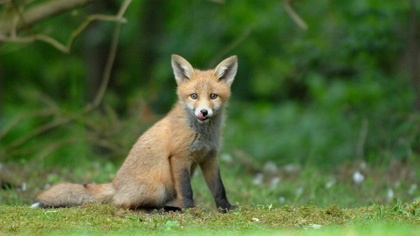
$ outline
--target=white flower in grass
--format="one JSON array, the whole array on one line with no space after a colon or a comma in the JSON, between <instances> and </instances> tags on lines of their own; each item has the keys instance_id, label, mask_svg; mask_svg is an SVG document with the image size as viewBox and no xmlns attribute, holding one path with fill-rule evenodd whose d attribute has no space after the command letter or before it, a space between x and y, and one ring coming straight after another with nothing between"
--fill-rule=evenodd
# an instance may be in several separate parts
<instances>
[{"instance_id":1,"label":"white flower in grass","mask_svg":"<svg viewBox=\"0 0 420 236\"><path fill-rule=\"evenodd\" d=\"M231 155L225 153L221 155L220 158L223 162L230 163L234 162L233 161L233 159Z\"/></svg>"},{"instance_id":2,"label":"white flower in grass","mask_svg":"<svg viewBox=\"0 0 420 236\"><path fill-rule=\"evenodd\" d=\"M321 229L322 225L316 224L310 224L310 228L311 226L314 230L315 228L316 230Z\"/></svg>"},{"instance_id":3,"label":"white flower in grass","mask_svg":"<svg viewBox=\"0 0 420 236\"><path fill-rule=\"evenodd\" d=\"M269 174L273 174L277 173L278 169L276 164L274 162L270 161L266 162L263 168L263 170L264 172Z\"/></svg>"},{"instance_id":4,"label":"white flower in grass","mask_svg":"<svg viewBox=\"0 0 420 236\"><path fill-rule=\"evenodd\" d=\"M413 195L415 191L416 189L417 191L417 184L412 184L409 189L408 192L409 195Z\"/></svg>"},{"instance_id":5,"label":"white flower in grass","mask_svg":"<svg viewBox=\"0 0 420 236\"><path fill-rule=\"evenodd\" d=\"M257 173L254 178L252 182L254 185L261 185L263 181L264 177L265 176L261 173Z\"/></svg>"},{"instance_id":6,"label":"white flower in grass","mask_svg":"<svg viewBox=\"0 0 420 236\"><path fill-rule=\"evenodd\" d=\"M392 201L394 198L394 192L392 188L388 188L386 193L386 197L388 201Z\"/></svg>"},{"instance_id":7,"label":"white flower in grass","mask_svg":"<svg viewBox=\"0 0 420 236\"><path fill-rule=\"evenodd\" d=\"M327 188L328 189L332 187L336 184L336 180L337 179L334 178L330 179L327 183L326 181L325 188Z\"/></svg>"},{"instance_id":8,"label":"white flower in grass","mask_svg":"<svg viewBox=\"0 0 420 236\"><path fill-rule=\"evenodd\" d=\"M275 177L271 179L270 184L270 188L274 189L275 188L276 188L278 184L279 184L281 179L279 178L281 177Z\"/></svg>"},{"instance_id":9,"label":"white flower in grass","mask_svg":"<svg viewBox=\"0 0 420 236\"><path fill-rule=\"evenodd\" d=\"M366 162L362 161L364 162L361 162L359 166L360 166L361 169L366 169L367 165Z\"/></svg>"},{"instance_id":10,"label":"white flower in grass","mask_svg":"<svg viewBox=\"0 0 420 236\"><path fill-rule=\"evenodd\" d=\"M364 181L365 178L363 174L362 175L359 171L355 171L353 174L353 181L357 184L359 184Z\"/></svg>"},{"instance_id":11,"label":"white flower in grass","mask_svg":"<svg viewBox=\"0 0 420 236\"><path fill-rule=\"evenodd\" d=\"M304 189L302 188L304 187L299 187L295 190L295 194L298 199L302 194Z\"/></svg>"},{"instance_id":12,"label":"white flower in grass","mask_svg":"<svg viewBox=\"0 0 420 236\"><path fill-rule=\"evenodd\" d=\"M281 196L279 196L278 199L279 203L284 203L286 201L285 197Z\"/></svg>"}]
</instances>

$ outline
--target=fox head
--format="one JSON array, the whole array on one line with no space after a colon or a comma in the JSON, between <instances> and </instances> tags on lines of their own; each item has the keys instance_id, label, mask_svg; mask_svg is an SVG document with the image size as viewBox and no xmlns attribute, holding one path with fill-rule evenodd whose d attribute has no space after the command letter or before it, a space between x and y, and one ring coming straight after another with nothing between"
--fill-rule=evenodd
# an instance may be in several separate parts
<instances>
[{"instance_id":1,"label":"fox head","mask_svg":"<svg viewBox=\"0 0 420 236\"><path fill-rule=\"evenodd\" d=\"M177 88L177 94L185 109L201 124L206 123L218 114L223 108L230 97L230 87L234 80L237 70L237 56L232 56L222 61L212 70L203 71L193 68L189 62L179 55L172 55L172 67L178 87Z\"/></svg>"}]
</instances>

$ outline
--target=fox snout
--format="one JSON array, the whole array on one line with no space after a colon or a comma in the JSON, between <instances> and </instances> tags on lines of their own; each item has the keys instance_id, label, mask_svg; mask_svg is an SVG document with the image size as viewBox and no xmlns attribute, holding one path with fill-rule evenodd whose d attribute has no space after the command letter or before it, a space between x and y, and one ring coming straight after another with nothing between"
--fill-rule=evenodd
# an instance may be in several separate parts
<instances>
[{"instance_id":1,"label":"fox snout","mask_svg":"<svg viewBox=\"0 0 420 236\"><path fill-rule=\"evenodd\" d=\"M213 114L213 110L209 108L197 108L194 113L198 120L202 122L206 121L210 118L211 118Z\"/></svg>"}]
</instances>

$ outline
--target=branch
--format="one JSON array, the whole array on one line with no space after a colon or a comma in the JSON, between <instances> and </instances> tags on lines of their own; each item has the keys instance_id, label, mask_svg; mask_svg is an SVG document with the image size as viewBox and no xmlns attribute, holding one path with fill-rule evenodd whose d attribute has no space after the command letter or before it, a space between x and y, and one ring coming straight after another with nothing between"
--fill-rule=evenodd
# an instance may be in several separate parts
<instances>
[{"instance_id":1,"label":"branch","mask_svg":"<svg viewBox=\"0 0 420 236\"><path fill-rule=\"evenodd\" d=\"M362 121L361 129L360 132L359 139L357 143L356 150L356 156L359 158L363 159L364 157L364 152L368 130L369 126L368 119L364 118Z\"/></svg>"},{"instance_id":2,"label":"branch","mask_svg":"<svg viewBox=\"0 0 420 236\"><path fill-rule=\"evenodd\" d=\"M36 129L32 132L24 136L13 142L13 143L6 147L6 150L11 150L15 149L31 140L37 136L38 136L52 129L71 122L72 121L76 119L83 114L84 113L60 118L52 122L47 123L44 125Z\"/></svg>"},{"instance_id":3,"label":"branch","mask_svg":"<svg viewBox=\"0 0 420 236\"><path fill-rule=\"evenodd\" d=\"M16 117L8 123L5 127L0 130L0 140L2 140L8 133L10 131L16 127L19 124L25 120L27 120L32 119L38 117L44 117L52 115L58 113L58 110L55 108L45 108L47 109L22 114Z\"/></svg>"},{"instance_id":4,"label":"branch","mask_svg":"<svg viewBox=\"0 0 420 236\"><path fill-rule=\"evenodd\" d=\"M216 60L218 60L225 55L230 52L238 46L244 41L248 38L251 33L251 28L246 28L239 36L225 47L214 56L210 61L211 65L213 65L214 64Z\"/></svg>"},{"instance_id":5,"label":"branch","mask_svg":"<svg viewBox=\"0 0 420 236\"><path fill-rule=\"evenodd\" d=\"M94 101L88 104L78 113L59 118L42 126L30 133L20 138L5 148L5 150L0 150L0 159L8 153L14 150L19 153L19 147L22 147L23 145L36 137L41 135L49 131L79 119L86 114L95 110L100 104L106 91L111 74L112 68L116 55L121 24L125 22L123 16L125 13L132 0L125 0L119 10L118 14L114 17L110 17L116 24L113 34L110 51L108 56L108 60L105 68L101 84L99 89L95 97ZM5 127L7 128L0 132L0 141L10 129L10 127ZM72 36L77 35L86 27L82 25L75 32ZM48 110L41 113L36 113L35 116L41 115L50 115L50 111ZM14 127L16 122L20 122L21 117L11 124L11 127ZM52 147L52 151L57 147ZM102 143L103 147L107 144ZM39 41L39 35L38 38ZM1 36L0 39L1 42Z\"/></svg>"},{"instance_id":6,"label":"branch","mask_svg":"<svg viewBox=\"0 0 420 236\"><path fill-rule=\"evenodd\" d=\"M96 0L52 0L36 6L24 12L20 12L19 8L14 10L18 12L19 17L17 22L13 22L13 19L4 19L0 24L0 35L6 35L12 32L16 32L25 27L29 27L36 23L43 20L47 18L64 12L87 4Z\"/></svg>"},{"instance_id":7,"label":"branch","mask_svg":"<svg viewBox=\"0 0 420 236\"><path fill-rule=\"evenodd\" d=\"M98 20L105 21L113 21L122 23L126 23L128 21L121 16L96 15L91 15L74 31L72 33L66 45L63 44L51 37L43 34L36 34L26 37L16 37L13 33L11 37L2 36L0 33L0 42L26 43L30 43L35 41L39 41L47 43L56 48L56 49L65 53L69 53L73 44L74 40L82 33L84 29L94 21Z\"/></svg>"},{"instance_id":8,"label":"branch","mask_svg":"<svg viewBox=\"0 0 420 236\"><path fill-rule=\"evenodd\" d=\"M224 4L225 2L225 0L208 0L216 3Z\"/></svg>"},{"instance_id":9,"label":"branch","mask_svg":"<svg viewBox=\"0 0 420 236\"><path fill-rule=\"evenodd\" d=\"M308 28L307 24L304 22L294 10L291 6L291 0L284 0L284 6L286 11L292 19L293 20L294 20L297 25L304 30L307 30Z\"/></svg>"},{"instance_id":10,"label":"branch","mask_svg":"<svg viewBox=\"0 0 420 236\"><path fill-rule=\"evenodd\" d=\"M113 34L110 50L108 57L101 84L99 89L92 103L85 108L90 109L90 107L96 108L99 105L104 95L108 85L109 80L111 76L112 67L115 59L116 55L117 48L121 25L122 21L117 21L116 24ZM126 11L132 0L125 0L122 5L116 17L117 18L122 19Z\"/></svg>"}]
</instances>

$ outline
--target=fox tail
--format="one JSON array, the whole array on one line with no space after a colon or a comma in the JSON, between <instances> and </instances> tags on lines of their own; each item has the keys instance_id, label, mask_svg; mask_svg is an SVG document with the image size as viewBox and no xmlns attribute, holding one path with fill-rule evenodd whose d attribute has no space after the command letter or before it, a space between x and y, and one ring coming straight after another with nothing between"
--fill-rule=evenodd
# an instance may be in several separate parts
<instances>
[{"instance_id":1,"label":"fox tail","mask_svg":"<svg viewBox=\"0 0 420 236\"><path fill-rule=\"evenodd\" d=\"M115 189L111 183L103 184L86 184L82 185L82 184L63 183L54 186L38 195L35 201L30 207L41 207L45 208L54 207L66 207L79 206L85 203L93 202L102 203L107 203L111 202L113 197L115 193Z\"/></svg>"}]
</instances>

